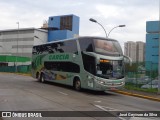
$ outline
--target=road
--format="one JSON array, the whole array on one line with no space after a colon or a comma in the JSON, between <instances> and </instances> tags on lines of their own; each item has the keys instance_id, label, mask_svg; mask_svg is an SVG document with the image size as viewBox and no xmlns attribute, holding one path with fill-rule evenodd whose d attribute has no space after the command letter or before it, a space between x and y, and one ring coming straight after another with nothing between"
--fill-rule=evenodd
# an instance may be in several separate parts
<instances>
[{"instance_id":1,"label":"road","mask_svg":"<svg viewBox=\"0 0 160 120\"><path fill-rule=\"evenodd\" d=\"M0 111L159 111L160 109L160 103L158 102L135 97L122 95L120 94L109 92L104 93L100 92L87 91L83 90L82 92L78 92L69 87L67 87L50 83L41 83L31 77L13 74L0 73ZM44 118L37 118L37 120L49 119L64 120L62 119L69 120L102 120L113 119L113 120L116 118L103 117L99 117L95 116L91 117L83 117L79 118L71 117L62 117L58 116L60 117L56 117L50 118L52 117ZM126 120L131 120L135 118L131 117L133 118L123 117L118 117L115 119ZM4 120L17 120L17 118L1 118ZM137 117L136 119L143 120L142 116L141 118ZM155 117L151 119L159 119ZM29 120L25 118L24 118L22 119ZM149 119L151 118L146 118Z\"/></svg>"}]
</instances>

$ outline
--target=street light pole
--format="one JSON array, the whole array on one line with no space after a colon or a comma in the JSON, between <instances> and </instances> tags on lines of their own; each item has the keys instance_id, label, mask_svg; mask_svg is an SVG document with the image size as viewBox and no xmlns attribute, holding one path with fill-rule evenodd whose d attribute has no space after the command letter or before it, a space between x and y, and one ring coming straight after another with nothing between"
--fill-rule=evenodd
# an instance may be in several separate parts
<instances>
[{"instance_id":1,"label":"street light pole","mask_svg":"<svg viewBox=\"0 0 160 120\"><path fill-rule=\"evenodd\" d=\"M119 25L114 27L109 31L108 36L108 38L110 34L113 29L120 27L125 27L125 25Z\"/></svg>"},{"instance_id":2,"label":"street light pole","mask_svg":"<svg viewBox=\"0 0 160 120\"><path fill-rule=\"evenodd\" d=\"M15 71L17 72L18 70L17 71L18 59L17 60L18 52L18 44L19 32L19 22L17 22L18 27L17 34L17 51L16 60L16 65L15 63L16 67L15 65L16 69Z\"/></svg>"},{"instance_id":3,"label":"street light pole","mask_svg":"<svg viewBox=\"0 0 160 120\"><path fill-rule=\"evenodd\" d=\"M105 29L102 25L103 24L101 24L94 19L92 18L88 19L92 22L94 22L100 25L103 29L105 33L106 37L107 38L108 38L107 33Z\"/></svg>"},{"instance_id":4,"label":"street light pole","mask_svg":"<svg viewBox=\"0 0 160 120\"><path fill-rule=\"evenodd\" d=\"M103 29L105 33L107 39L109 36L109 35L113 29L117 28L118 27L125 27L125 25L119 25L113 28L109 31L108 36L106 31L105 28L101 25L103 24L101 24L94 19L92 18L88 19L92 22L94 22L100 25Z\"/></svg>"}]
</instances>

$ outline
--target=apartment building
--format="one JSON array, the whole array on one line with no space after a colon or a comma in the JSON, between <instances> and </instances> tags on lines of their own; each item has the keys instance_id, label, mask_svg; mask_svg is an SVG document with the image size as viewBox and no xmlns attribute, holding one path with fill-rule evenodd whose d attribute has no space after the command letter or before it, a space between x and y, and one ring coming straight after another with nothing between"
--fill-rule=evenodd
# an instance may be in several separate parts
<instances>
[{"instance_id":1,"label":"apartment building","mask_svg":"<svg viewBox=\"0 0 160 120\"><path fill-rule=\"evenodd\" d=\"M125 43L124 46L124 55L125 55L131 58L133 62L144 62L145 54L145 43L141 41L133 42L134 41L129 41Z\"/></svg>"}]
</instances>

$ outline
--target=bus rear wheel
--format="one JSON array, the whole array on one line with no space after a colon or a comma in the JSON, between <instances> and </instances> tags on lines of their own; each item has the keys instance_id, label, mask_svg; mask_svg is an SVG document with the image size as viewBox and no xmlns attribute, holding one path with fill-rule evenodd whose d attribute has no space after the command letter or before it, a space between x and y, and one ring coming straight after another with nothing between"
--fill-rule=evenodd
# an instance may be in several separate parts
<instances>
[{"instance_id":1,"label":"bus rear wheel","mask_svg":"<svg viewBox=\"0 0 160 120\"><path fill-rule=\"evenodd\" d=\"M36 79L39 81L37 82L42 82L40 80L40 76L38 71L36 74Z\"/></svg>"},{"instance_id":2,"label":"bus rear wheel","mask_svg":"<svg viewBox=\"0 0 160 120\"><path fill-rule=\"evenodd\" d=\"M81 83L79 79L76 79L74 82L74 89L78 91L80 91L81 87Z\"/></svg>"}]
</instances>

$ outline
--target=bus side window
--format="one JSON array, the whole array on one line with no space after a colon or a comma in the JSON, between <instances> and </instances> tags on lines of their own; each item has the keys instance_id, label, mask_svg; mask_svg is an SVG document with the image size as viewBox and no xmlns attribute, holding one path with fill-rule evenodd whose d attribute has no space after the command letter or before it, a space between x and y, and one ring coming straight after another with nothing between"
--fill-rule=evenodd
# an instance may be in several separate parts
<instances>
[{"instance_id":1,"label":"bus side window","mask_svg":"<svg viewBox=\"0 0 160 120\"><path fill-rule=\"evenodd\" d=\"M87 55L82 52L82 56L84 68L85 70L93 74L95 74L96 70L95 63L95 57Z\"/></svg>"}]
</instances>

